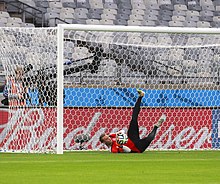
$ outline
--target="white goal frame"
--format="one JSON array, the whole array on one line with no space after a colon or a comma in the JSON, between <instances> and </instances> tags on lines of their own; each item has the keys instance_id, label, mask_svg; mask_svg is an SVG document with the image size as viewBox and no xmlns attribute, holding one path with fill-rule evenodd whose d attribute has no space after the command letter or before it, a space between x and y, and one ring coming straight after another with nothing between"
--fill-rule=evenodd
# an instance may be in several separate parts
<instances>
[{"instance_id":1,"label":"white goal frame","mask_svg":"<svg viewBox=\"0 0 220 184\"><path fill-rule=\"evenodd\" d=\"M57 47L58 51L57 64L57 154L63 154L63 84L63 78L64 80L63 71L63 63L64 58L63 56L64 42L63 37L64 39L64 30L85 31L100 31L109 32L113 31L122 32L134 32L163 33L170 33L201 34L220 34L220 29L214 28L193 28L171 27L151 27L129 26L123 26L101 25L95 25L65 24L59 24L57 28L58 29L57 36Z\"/></svg>"}]
</instances>

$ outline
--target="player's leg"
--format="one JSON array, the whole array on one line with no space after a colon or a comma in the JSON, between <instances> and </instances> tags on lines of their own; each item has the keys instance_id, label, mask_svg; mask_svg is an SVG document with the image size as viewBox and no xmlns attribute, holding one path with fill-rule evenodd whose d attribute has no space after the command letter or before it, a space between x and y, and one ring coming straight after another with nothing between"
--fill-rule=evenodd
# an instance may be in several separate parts
<instances>
[{"instance_id":1,"label":"player's leg","mask_svg":"<svg viewBox=\"0 0 220 184\"><path fill-rule=\"evenodd\" d=\"M162 124L166 119L166 115L163 114L159 119L157 123L157 125L156 123L153 129L148 136L144 138L139 140L140 141L135 142L136 147L142 152L144 152L146 149L154 139L156 135L157 130Z\"/></svg>"},{"instance_id":2,"label":"player's leg","mask_svg":"<svg viewBox=\"0 0 220 184\"><path fill-rule=\"evenodd\" d=\"M140 107L141 101L144 95L144 92L142 91L137 89L137 91L139 94L139 96L137 100L133 109L132 117L128 130L128 136L133 142L139 139L140 139L139 136L138 118L138 115L140 111Z\"/></svg>"}]
</instances>

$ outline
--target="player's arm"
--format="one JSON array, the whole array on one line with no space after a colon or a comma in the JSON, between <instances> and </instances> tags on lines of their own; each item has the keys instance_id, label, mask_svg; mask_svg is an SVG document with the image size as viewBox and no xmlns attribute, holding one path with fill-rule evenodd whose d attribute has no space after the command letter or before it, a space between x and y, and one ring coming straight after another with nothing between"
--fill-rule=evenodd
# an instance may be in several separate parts
<instances>
[{"instance_id":1,"label":"player's arm","mask_svg":"<svg viewBox=\"0 0 220 184\"><path fill-rule=\"evenodd\" d=\"M124 145L120 145L119 148L118 148L120 153L130 153L131 151L132 150L128 147Z\"/></svg>"}]
</instances>

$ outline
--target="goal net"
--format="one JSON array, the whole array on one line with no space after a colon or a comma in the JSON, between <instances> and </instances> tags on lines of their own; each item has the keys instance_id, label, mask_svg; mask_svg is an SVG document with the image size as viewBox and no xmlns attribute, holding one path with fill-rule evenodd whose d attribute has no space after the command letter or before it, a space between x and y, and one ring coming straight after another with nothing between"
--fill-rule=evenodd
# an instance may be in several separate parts
<instances>
[{"instance_id":1,"label":"goal net","mask_svg":"<svg viewBox=\"0 0 220 184\"><path fill-rule=\"evenodd\" d=\"M219 33L218 29L166 28L160 28L116 26L61 25L57 28L40 29L10 28L0 29L1 38L4 44L0 45L0 56L6 75L6 84L8 91L9 108L0 112L1 113L7 111L7 120L0 120L0 149L4 151L44 152L52 150L61 154L63 150L104 150L108 148L99 142L99 136L103 133L112 133L123 129L127 131L130 122L133 107L138 97L136 88L140 88L145 92L138 120L139 124L140 137L146 137L163 112L168 118L158 130L155 139L147 149L220 149L220 117L219 113L220 97L219 93L220 71L220 44Z\"/></svg>"}]
</instances>

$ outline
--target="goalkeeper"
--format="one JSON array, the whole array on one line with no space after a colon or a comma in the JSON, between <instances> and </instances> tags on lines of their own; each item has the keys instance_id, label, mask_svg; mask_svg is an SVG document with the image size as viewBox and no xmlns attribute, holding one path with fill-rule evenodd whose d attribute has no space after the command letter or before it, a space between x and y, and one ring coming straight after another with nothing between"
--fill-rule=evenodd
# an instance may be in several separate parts
<instances>
[{"instance_id":1,"label":"goalkeeper","mask_svg":"<svg viewBox=\"0 0 220 184\"><path fill-rule=\"evenodd\" d=\"M146 137L142 139L140 139L139 134L138 119L138 115L140 111L140 107L141 101L144 95L144 92L140 90L137 90L139 94L139 97L134 107L132 117L128 131L128 134L126 135L123 130L119 131L119 132L108 135L103 133L100 137L100 142L105 144L106 145L110 148L110 152L115 153L143 153L153 140L154 140L156 133L157 130L166 119L166 116L163 114L159 119L157 123L154 127L150 134ZM126 137L128 137L127 141Z\"/></svg>"}]
</instances>

